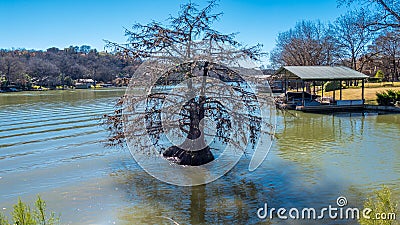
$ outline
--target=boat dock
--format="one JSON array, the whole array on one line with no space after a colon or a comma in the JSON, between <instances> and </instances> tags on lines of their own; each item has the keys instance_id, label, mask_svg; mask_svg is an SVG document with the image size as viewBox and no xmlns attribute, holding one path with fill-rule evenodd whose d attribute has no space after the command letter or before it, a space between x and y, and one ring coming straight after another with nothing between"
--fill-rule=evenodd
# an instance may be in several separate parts
<instances>
[{"instance_id":1,"label":"boat dock","mask_svg":"<svg viewBox=\"0 0 400 225\"><path fill-rule=\"evenodd\" d=\"M349 68L341 66L340 67L322 66L283 66L274 75L284 82L284 92L277 104L281 104L278 107L308 112L346 111L363 110L365 101L364 96L364 86L365 80L368 76ZM361 80L361 87L360 99L344 100L342 98L342 81L351 81L358 82ZM328 98L324 97L324 86L326 82L337 82L339 87L339 99L335 98L336 89L332 98ZM322 91L321 96L316 94L316 86L322 86ZM297 88L297 91L288 91L290 86ZM301 91L298 91L300 85ZM311 90L311 86L313 87L313 91Z\"/></svg>"}]
</instances>

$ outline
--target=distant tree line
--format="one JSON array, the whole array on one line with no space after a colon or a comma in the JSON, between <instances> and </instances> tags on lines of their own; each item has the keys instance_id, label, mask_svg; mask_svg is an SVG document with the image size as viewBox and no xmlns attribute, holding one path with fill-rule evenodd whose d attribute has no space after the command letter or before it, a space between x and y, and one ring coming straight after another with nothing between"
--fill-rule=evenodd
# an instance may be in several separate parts
<instances>
[{"instance_id":1,"label":"distant tree line","mask_svg":"<svg viewBox=\"0 0 400 225\"><path fill-rule=\"evenodd\" d=\"M61 85L72 86L77 79L92 79L98 82L103 82L108 83L113 81L117 78L124 78L129 77L133 74L140 62L122 57L119 53L113 54L105 52L100 52L86 45L79 46L72 46L63 49L59 49L54 47L50 48L45 51L19 49L15 50L0 49L0 81L2 90L12 86L22 89L28 89L33 85L37 85L52 88Z\"/></svg>"},{"instance_id":2,"label":"distant tree line","mask_svg":"<svg viewBox=\"0 0 400 225\"><path fill-rule=\"evenodd\" d=\"M279 34L276 42L276 46L270 55L270 59L274 67L278 67L284 65L304 66L325 65L343 65L365 73L389 81L394 81L399 80L400 50L400 8L395 0L338 0L338 6L355 6L352 10L341 16L331 23L325 24L318 21L301 21L296 24L294 28Z\"/></svg>"}]
</instances>

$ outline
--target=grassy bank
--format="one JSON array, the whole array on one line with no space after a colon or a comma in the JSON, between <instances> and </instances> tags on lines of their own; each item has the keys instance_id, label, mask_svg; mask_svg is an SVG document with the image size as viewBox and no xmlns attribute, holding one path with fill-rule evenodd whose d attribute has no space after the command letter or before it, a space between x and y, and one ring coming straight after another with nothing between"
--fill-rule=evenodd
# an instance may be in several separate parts
<instances>
[{"instance_id":1,"label":"grassy bank","mask_svg":"<svg viewBox=\"0 0 400 225\"><path fill-rule=\"evenodd\" d=\"M377 104L376 98L376 93L378 92L382 92L390 89L395 90L400 90L400 82L394 82L392 87L392 82L384 82L382 83L366 83L365 85L364 94L366 102L366 103L371 104ZM357 99L361 99L361 85L358 87L350 87L342 90L342 99L344 100ZM333 97L333 91L329 92L324 92L324 96L329 97ZM336 99L339 99L340 94L340 90L336 90ZM317 95L321 95L321 91L319 91Z\"/></svg>"}]
</instances>

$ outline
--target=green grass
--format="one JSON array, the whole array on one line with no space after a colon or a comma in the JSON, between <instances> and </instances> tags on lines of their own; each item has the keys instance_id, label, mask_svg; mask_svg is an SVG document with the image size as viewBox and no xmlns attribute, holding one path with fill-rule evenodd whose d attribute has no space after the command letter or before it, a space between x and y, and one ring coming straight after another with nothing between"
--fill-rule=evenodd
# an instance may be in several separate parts
<instances>
[{"instance_id":1,"label":"green grass","mask_svg":"<svg viewBox=\"0 0 400 225\"><path fill-rule=\"evenodd\" d=\"M383 185L383 188L374 192L372 196L368 198L364 204L364 209L368 208L372 210L370 214L369 213L370 218L364 218L362 215L358 221L362 225L394 225L399 224L398 220L395 220L395 218L387 219L376 219L377 214L381 215L385 214L387 218L388 214L399 216L399 212L395 201L392 196L391 190L387 187Z\"/></svg>"},{"instance_id":2,"label":"green grass","mask_svg":"<svg viewBox=\"0 0 400 225\"><path fill-rule=\"evenodd\" d=\"M42 200L40 196L38 196L34 206L35 206L32 211L30 207L27 203L22 202L20 198L18 198L18 203L13 206L13 210L11 213L13 219L9 222L8 218L0 212L0 225L9 225L13 224L18 225L51 225L60 224L59 217L56 217L54 212L51 212L48 216L46 213L46 204L44 200Z\"/></svg>"}]
</instances>

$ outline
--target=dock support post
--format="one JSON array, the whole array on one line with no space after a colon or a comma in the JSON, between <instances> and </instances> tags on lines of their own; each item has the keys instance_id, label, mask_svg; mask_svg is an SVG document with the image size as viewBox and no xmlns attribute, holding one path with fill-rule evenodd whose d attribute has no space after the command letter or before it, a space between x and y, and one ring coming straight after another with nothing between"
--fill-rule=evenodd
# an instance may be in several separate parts
<instances>
[{"instance_id":1,"label":"dock support post","mask_svg":"<svg viewBox=\"0 0 400 225\"><path fill-rule=\"evenodd\" d=\"M302 106L305 106L305 98L304 100L305 97L304 90L305 92L304 87L304 80L302 80L301 84L302 82Z\"/></svg>"},{"instance_id":2,"label":"dock support post","mask_svg":"<svg viewBox=\"0 0 400 225\"><path fill-rule=\"evenodd\" d=\"M315 96L316 94L316 86L315 88L316 83L317 82L313 81L313 91Z\"/></svg>"},{"instance_id":3,"label":"dock support post","mask_svg":"<svg viewBox=\"0 0 400 225\"><path fill-rule=\"evenodd\" d=\"M288 101L288 95L287 94L288 82L286 77L284 83L285 81L285 90L284 94L285 92L286 102Z\"/></svg>"},{"instance_id":4,"label":"dock support post","mask_svg":"<svg viewBox=\"0 0 400 225\"><path fill-rule=\"evenodd\" d=\"M365 92L364 94L364 87L365 81L366 80L362 79L362 100L364 105L365 101L364 96Z\"/></svg>"},{"instance_id":5,"label":"dock support post","mask_svg":"<svg viewBox=\"0 0 400 225\"><path fill-rule=\"evenodd\" d=\"M340 95L340 100L342 100L342 82L340 79L339 81Z\"/></svg>"},{"instance_id":6,"label":"dock support post","mask_svg":"<svg viewBox=\"0 0 400 225\"><path fill-rule=\"evenodd\" d=\"M284 83L284 90L286 101L287 103L288 99L287 90L288 83L287 78L288 72L286 71L284 75L285 76Z\"/></svg>"},{"instance_id":7,"label":"dock support post","mask_svg":"<svg viewBox=\"0 0 400 225\"><path fill-rule=\"evenodd\" d=\"M336 96L334 95L336 95L336 91L334 87L333 90L333 102L337 101L336 100Z\"/></svg>"},{"instance_id":8,"label":"dock support post","mask_svg":"<svg viewBox=\"0 0 400 225\"><path fill-rule=\"evenodd\" d=\"M321 96L323 99L324 95L324 86L325 82L323 81L322 80L322 84L321 88L322 92L322 96Z\"/></svg>"}]
</instances>

